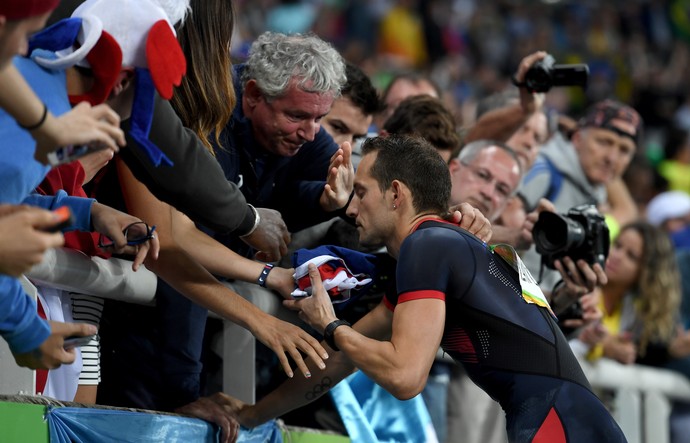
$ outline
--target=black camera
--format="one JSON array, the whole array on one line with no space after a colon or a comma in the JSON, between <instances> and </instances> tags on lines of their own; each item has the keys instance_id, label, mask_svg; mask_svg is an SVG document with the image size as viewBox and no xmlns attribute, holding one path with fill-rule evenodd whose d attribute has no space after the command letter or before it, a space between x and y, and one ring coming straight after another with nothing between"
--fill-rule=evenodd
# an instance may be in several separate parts
<instances>
[{"instance_id":1,"label":"black camera","mask_svg":"<svg viewBox=\"0 0 690 443\"><path fill-rule=\"evenodd\" d=\"M603 217L593 205L582 205L571 208L567 214L559 214L545 211L540 213L539 217L533 228L533 237L537 252L542 255L542 263L555 270L554 261L567 256L575 261L582 259L591 265L599 263L603 268L609 251L610 243L609 230Z\"/></svg>"},{"instance_id":2,"label":"black camera","mask_svg":"<svg viewBox=\"0 0 690 443\"><path fill-rule=\"evenodd\" d=\"M524 83L527 88L534 92L546 92L555 86L577 86L586 87L589 75L589 69L587 64L555 64L555 60L552 56L547 54L545 58L533 64L525 74Z\"/></svg>"}]
</instances>

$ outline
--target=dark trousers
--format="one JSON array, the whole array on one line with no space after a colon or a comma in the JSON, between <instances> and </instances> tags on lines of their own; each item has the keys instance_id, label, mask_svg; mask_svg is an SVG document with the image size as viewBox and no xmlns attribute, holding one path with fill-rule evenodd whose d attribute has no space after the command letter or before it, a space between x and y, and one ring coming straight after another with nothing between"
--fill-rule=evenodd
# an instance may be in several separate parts
<instances>
[{"instance_id":1,"label":"dark trousers","mask_svg":"<svg viewBox=\"0 0 690 443\"><path fill-rule=\"evenodd\" d=\"M109 300L106 304L100 330L101 340L102 379L98 392L98 403L107 405L169 411L195 400L200 396L201 358L202 346L207 315L207 311L180 294L159 278L154 308Z\"/></svg>"}]
</instances>

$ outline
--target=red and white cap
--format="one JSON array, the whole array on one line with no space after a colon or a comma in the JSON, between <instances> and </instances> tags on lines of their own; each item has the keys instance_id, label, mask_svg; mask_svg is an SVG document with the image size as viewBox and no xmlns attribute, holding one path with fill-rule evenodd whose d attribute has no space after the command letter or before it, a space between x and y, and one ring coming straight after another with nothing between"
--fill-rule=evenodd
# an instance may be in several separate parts
<instances>
[{"instance_id":1,"label":"red and white cap","mask_svg":"<svg viewBox=\"0 0 690 443\"><path fill-rule=\"evenodd\" d=\"M123 68L134 68L137 78L130 133L147 153L154 164L166 163L171 164L170 160L154 145L148 140L153 110L154 87L163 98L170 99L173 94L173 87L180 84L186 70L186 61L175 35L173 23L182 19L189 8L189 0L87 0L74 11L71 18L63 20L33 36L30 42L30 55L40 65L51 70L63 70L76 65L91 68L94 80L92 89L83 95L69 97L72 103L87 101L94 105L105 102L109 97Z\"/></svg>"},{"instance_id":2,"label":"red and white cap","mask_svg":"<svg viewBox=\"0 0 690 443\"><path fill-rule=\"evenodd\" d=\"M184 56L175 37L175 32L170 18L159 2L154 0L87 0L78 7L72 15L72 19L79 18L82 24L75 42L68 47L57 51L57 58L34 57L36 62L47 68L54 69L64 69L76 65L87 67L98 65L98 71L103 71L102 66L107 63L111 69L119 72L122 67L142 68L149 69L156 89L164 98L169 99L172 95L173 85L179 85L186 68ZM85 97L99 103L105 100L109 94L118 73L111 72L106 76L95 72L97 83L107 81L112 84L100 84L98 97ZM177 8L167 8L172 11L186 10L189 6L189 0L165 1L166 5L174 4ZM113 56L121 60L120 66L112 66ZM180 19L179 15L172 19Z\"/></svg>"}]
</instances>

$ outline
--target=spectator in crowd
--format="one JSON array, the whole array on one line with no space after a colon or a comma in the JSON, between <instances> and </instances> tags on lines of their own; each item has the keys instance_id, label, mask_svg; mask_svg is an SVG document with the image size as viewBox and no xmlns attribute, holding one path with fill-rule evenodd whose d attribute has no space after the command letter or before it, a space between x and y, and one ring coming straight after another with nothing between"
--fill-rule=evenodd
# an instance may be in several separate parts
<instances>
[{"instance_id":1,"label":"spectator in crowd","mask_svg":"<svg viewBox=\"0 0 690 443\"><path fill-rule=\"evenodd\" d=\"M367 134L373 118L381 109L381 103L377 92L367 75L357 65L345 62L347 80L341 91L341 96L334 100L332 108L321 122L323 128L339 146L346 142L352 146L352 163L355 168L360 158L359 147ZM336 236L343 238L354 238L352 244L349 240L345 243L334 241L341 246L356 248L356 232L350 223L339 217L335 217L329 220L302 230L294 234L289 251L293 252L301 248L315 248L323 242L332 243L331 238L327 233L324 239L324 233L332 232ZM292 253L285 255L283 263L291 263Z\"/></svg>"},{"instance_id":2,"label":"spectator in crowd","mask_svg":"<svg viewBox=\"0 0 690 443\"><path fill-rule=\"evenodd\" d=\"M669 235L676 250L685 250L690 249L690 195L683 191L668 191L660 193L650 200L646 210L646 218L649 223L660 228Z\"/></svg>"},{"instance_id":3,"label":"spectator in crowd","mask_svg":"<svg viewBox=\"0 0 690 443\"><path fill-rule=\"evenodd\" d=\"M396 75L389 83L382 96L383 111L376 117L378 127L382 127L398 106L405 98L416 95L429 95L436 98L440 98L441 94L439 87L435 84L427 77L413 72Z\"/></svg>"},{"instance_id":4,"label":"spectator in crowd","mask_svg":"<svg viewBox=\"0 0 690 443\"><path fill-rule=\"evenodd\" d=\"M35 304L24 292L16 276L27 265L26 256L21 254L14 258L18 265L2 267L10 274L0 274L3 295L0 299L4 314L0 326L3 336L8 342L18 364L32 368L53 368L74 360L75 352L63 349L63 338L72 335L92 335L97 330L89 325L77 325L45 322L38 317ZM0 101L20 124L29 120L38 101L14 66L8 64L13 55L26 52L28 34L37 30L44 24L48 14L58 3L53 1L39 1L23 2L7 1L0 8L0 58L3 79L8 81ZM14 147L4 155L2 171L5 176L1 201L15 204L23 200L47 171L46 167L35 161L37 144L26 140L25 134L9 116L3 112L1 129L4 134L3 139ZM88 134L60 134L66 127L56 128L47 105L43 105L40 119L24 129L33 129L39 142L43 139L52 141L41 145L39 149L56 148L55 139L78 142L93 141L95 137L108 146L115 146L114 136L121 143L121 134L117 129L107 132L113 121L107 117L113 112L103 107L95 113L81 111L64 120L65 126L80 132L91 127L97 128ZM112 236L120 252L132 252L132 248L125 248L123 234L117 230L125 220L131 222L133 218L115 212L101 205L91 206L91 201L85 202L68 201L62 197L54 199L35 199L30 202L54 208L65 203L76 209L77 228L90 230L92 211L94 226ZM32 235L32 228L39 226L54 227L57 222L55 215L43 213L42 218L38 211L12 208L17 214L5 219L3 223L29 222L23 229L16 229L14 238L21 240L26 251L35 248L29 262L36 261L47 247L62 244L62 236L55 234L49 237ZM136 260L140 263L149 250L145 244ZM100 128L95 119L101 118L108 120ZM3 248L12 248L12 242L3 243ZM52 124L42 128L49 116ZM157 242L152 253L157 254ZM15 250L4 249L5 254ZM30 236L22 238L22 232ZM32 148L22 149L25 145Z\"/></svg>"},{"instance_id":5,"label":"spectator in crowd","mask_svg":"<svg viewBox=\"0 0 690 443\"><path fill-rule=\"evenodd\" d=\"M192 130L185 128L168 101L156 96L149 139L163 151L173 164L164 168L158 168L147 159L144 151L137 149L127 149L120 152L122 158L137 177L161 200L169 203L196 221L219 232L232 232L257 251L261 251L265 259L274 260L286 253L289 236L285 224L277 211L249 206L236 185L226 180L220 167ZM83 0L63 1L64 7L59 8L60 16L67 17ZM127 144L137 147L140 143L133 139L129 132L130 121L125 121L122 126L127 136ZM186 9L177 7L178 2L164 2L164 6L176 7L172 12L177 17L170 19L174 22L180 19L179 12ZM190 127L193 114L186 114ZM197 131L201 127L191 126Z\"/></svg>"},{"instance_id":6,"label":"spectator in crowd","mask_svg":"<svg viewBox=\"0 0 690 443\"><path fill-rule=\"evenodd\" d=\"M548 121L543 109L544 94L531 92L523 85L518 88L510 88L483 98L478 102L476 112L476 122L468 130L463 141L467 143L480 138L488 138L503 141L515 151L518 156L523 171L527 171L532 167L541 146L547 141L549 134ZM522 84L527 70L546 55L542 50L526 56L521 62L515 75L516 82Z\"/></svg>"},{"instance_id":7,"label":"spectator in crowd","mask_svg":"<svg viewBox=\"0 0 690 443\"><path fill-rule=\"evenodd\" d=\"M429 95L424 94L411 96L401 101L392 114L384 123L381 134L417 135L423 138L437 149L444 161L449 162L452 152L457 150L460 146L460 141L454 116L443 104L440 99Z\"/></svg>"},{"instance_id":8,"label":"spectator in crowd","mask_svg":"<svg viewBox=\"0 0 690 443\"><path fill-rule=\"evenodd\" d=\"M160 207L144 187L137 182L123 164L118 164L125 188L125 192L130 191L132 195L125 193L127 202L138 212L150 212L150 220L158 225L163 246L159 260L147 262L148 267L172 282L177 289L224 316L252 329L271 347L279 352L288 353L299 365L300 357L297 348L306 353L312 352L307 347L316 346L314 357L318 358L323 355L323 349L319 349L318 343L305 333L297 328L277 320L263 313L220 284L174 242L169 207ZM108 27L118 20L127 20L126 16L112 15L107 21L101 14L100 19L106 22L105 27L110 30L116 40L124 38L122 32L133 33L133 29L125 27L124 31L116 27ZM89 83L89 76L77 69L70 71L72 79L70 92L77 92ZM86 10L91 14L104 12L109 6L102 3L94 5L90 2L79 9L75 12L75 16ZM126 75L122 75L124 80L114 86L115 96L131 93ZM99 189L104 196L118 193L116 188L107 189L108 179L105 175L99 178ZM159 18L164 12L154 4L141 4L141 7L149 9L146 13ZM128 46L125 51L125 60L138 59L132 52L137 50ZM286 372L292 373L286 354L281 354L281 361L285 366ZM123 105L116 108L126 116L129 111ZM121 67L121 74L129 72L129 65ZM253 264L263 270L263 265ZM150 205L140 204L150 201ZM129 102L120 98L124 104ZM111 168L110 173L117 172ZM236 302L228 303L228 299ZM106 9L97 9L101 6Z\"/></svg>"},{"instance_id":9,"label":"spectator in crowd","mask_svg":"<svg viewBox=\"0 0 690 443\"><path fill-rule=\"evenodd\" d=\"M352 327L337 318L315 268L309 270L314 294L306 299L286 302L324 336L336 359L316 379L303 383L290 380L252 407L228 398L228 405L238 410L240 423L254 426L319 396L358 367L398 398L410 398L421 391L439 345L468 370L479 384L501 402L508 416L507 433L511 441L530 441L562 435L578 440L625 441L622 433L602 404L587 387L588 383L550 314L541 312L545 307L526 303L497 281L504 278L519 286L515 272L481 242L441 220L439 215L445 213L450 191L450 178L445 165L432 148L417 139L391 136L367 140L363 148L364 157L357 172L354 198L347 213L356 219L362 244L386 244L388 252L399 259L395 292L387 295L384 301ZM507 310L512 311L511 318L520 318L519 327L506 319L501 327L515 328L514 332L503 336L519 341L522 352L537 335L539 343L548 342L548 350L538 351L541 358L530 363L503 354L498 348L512 349L513 344L496 342L494 315L504 316ZM500 299L501 315L494 312L496 304L485 305L486 286L497 285L491 292ZM554 389L554 384L560 386L558 397L542 397L539 391ZM443 272L453 266L475 269L476 273ZM519 339L515 334L524 327L534 332ZM455 291L463 296L462 305L452 298ZM502 276L497 279L489 271L489 266ZM533 413L535 408L544 409L543 413ZM491 345L491 354L482 350ZM426 257L421 267L419 257ZM458 264L467 259L472 264ZM488 336L480 335L489 328ZM531 389L518 389L529 384ZM437 295L429 298L429 290ZM466 338L458 341L458 333Z\"/></svg>"},{"instance_id":10,"label":"spectator in crowd","mask_svg":"<svg viewBox=\"0 0 690 443\"><path fill-rule=\"evenodd\" d=\"M53 9L57 6L58 2L53 0L31 1L7 0L0 8L0 82L5 86L0 93L0 106L16 119L20 125L30 131L36 142L36 159L42 163L47 164L47 154L60 146L90 144L116 150L125 143L123 133L118 127L120 118L105 105L92 108L87 102L57 118L41 103L10 61L16 54L25 55L28 46L27 42L28 36L42 28Z\"/></svg>"},{"instance_id":11,"label":"spectator in crowd","mask_svg":"<svg viewBox=\"0 0 690 443\"><path fill-rule=\"evenodd\" d=\"M569 142L559 132L543 147L533 167L526 176L519 191L527 203L529 210L534 209L541 198L545 198L552 202L557 212L567 212L571 207L586 204L599 205L606 201L606 185L621 177L634 155L640 134L642 123L638 113L630 107L612 100L605 100L592 106L580 121ZM523 256L526 265L536 275L540 275L541 258L532 247ZM551 289L557 278L557 272L545 272L541 284L543 288Z\"/></svg>"},{"instance_id":12,"label":"spectator in crowd","mask_svg":"<svg viewBox=\"0 0 690 443\"><path fill-rule=\"evenodd\" d=\"M247 63L235 67L235 91L238 101L231 120L220 137L221 144L215 147L215 154L228 180L237 184L249 202L257 206L264 206L280 211L290 231L294 232L341 214L350 197L354 170L351 161L351 144L345 142L339 148L321 125L321 120L327 115L346 80L344 64L339 54L327 43L314 36L290 35L263 33L253 45ZM232 237L217 236L225 244L238 245Z\"/></svg>"},{"instance_id":13,"label":"spectator in crowd","mask_svg":"<svg viewBox=\"0 0 690 443\"><path fill-rule=\"evenodd\" d=\"M346 62L346 82L341 91L341 96L335 99L331 108L327 115L323 117L321 123L324 128L331 136L337 145L341 146L345 141L354 146L363 140L366 136L374 116L380 111L380 103L378 94L367 75L356 65Z\"/></svg>"},{"instance_id":14,"label":"spectator in crowd","mask_svg":"<svg viewBox=\"0 0 690 443\"><path fill-rule=\"evenodd\" d=\"M612 359L626 365L636 363L669 368L690 377L690 335L678 315L681 302L681 281L673 246L664 230L639 220L623 227L612 246L606 266L608 281L601 289L600 307L604 315L601 323L587 326L579 332L575 347L585 354L586 358L593 360L603 357Z\"/></svg>"},{"instance_id":15,"label":"spectator in crowd","mask_svg":"<svg viewBox=\"0 0 690 443\"><path fill-rule=\"evenodd\" d=\"M488 140L480 140L471 143L460 149L458 155L449 162L452 187L450 203L455 204L466 201L478 209L491 221L495 220L503 210L509 199L517 189L522 175L520 163L517 156L513 150L502 143Z\"/></svg>"}]
</instances>

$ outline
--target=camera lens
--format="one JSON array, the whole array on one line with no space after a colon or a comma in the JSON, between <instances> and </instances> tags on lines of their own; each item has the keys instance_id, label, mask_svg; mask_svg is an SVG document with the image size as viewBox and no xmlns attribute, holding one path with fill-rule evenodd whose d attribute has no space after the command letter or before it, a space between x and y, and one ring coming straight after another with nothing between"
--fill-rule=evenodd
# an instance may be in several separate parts
<instances>
[{"instance_id":1,"label":"camera lens","mask_svg":"<svg viewBox=\"0 0 690 443\"><path fill-rule=\"evenodd\" d=\"M525 83L528 89L537 92L546 92L551 88L552 84L551 73L542 66L535 66L530 68L525 77Z\"/></svg>"}]
</instances>

